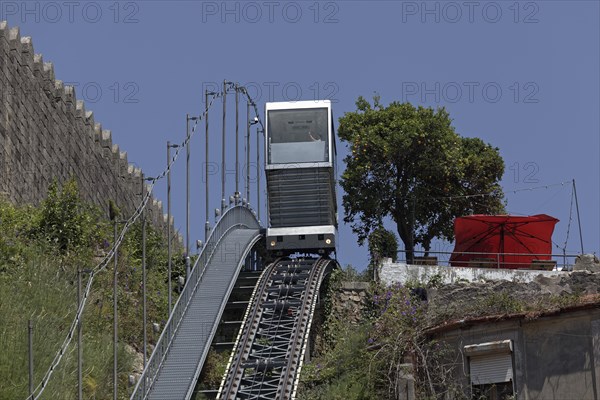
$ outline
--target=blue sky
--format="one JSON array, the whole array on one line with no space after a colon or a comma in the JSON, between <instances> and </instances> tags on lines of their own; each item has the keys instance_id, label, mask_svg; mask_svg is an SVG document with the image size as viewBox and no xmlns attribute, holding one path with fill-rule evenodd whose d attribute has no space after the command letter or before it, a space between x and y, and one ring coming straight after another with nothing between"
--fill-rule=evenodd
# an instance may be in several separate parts
<instances>
[{"instance_id":1,"label":"blue sky","mask_svg":"<svg viewBox=\"0 0 600 400\"><path fill-rule=\"evenodd\" d=\"M199 115L203 106L203 90L228 79L249 86L262 111L265 101L333 99L336 118L355 109L354 103L360 94L370 99L377 92L385 104L395 100L448 109L458 134L479 137L499 148L507 166L502 184L507 194L509 212L517 214L547 213L560 219L552 240L563 247L570 217L571 186L544 186L576 179L585 252L600 252L600 9L598 1L477 1L469 2L373 1L221 2L167 1L40 2L0 1L0 18L21 29L21 36L32 36L35 51L54 63L57 79L76 84L77 98L86 100L86 109L94 111L95 119L113 132L113 139L147 175L157 174L166 166L165 141L180 142L185 136L185 114ZM197 183L192 192L192 238L203 238L204 196L201 169L204 151L203 126L192 141L192 181ZM349 226L342 225L339 261L362 269L367 263L367 249L358 247ZM181 157L173 171L173 207L176 225L185 232L185 165ZM210 113L212 162L220 154L221 102ZM228 154L234 154L234 95L228 101ZM574 211L566 253L578 253L579 241ZM211 210L218 206L220 191L219 174L211 177ZM166 187L157 184L155 197L165 200ZM345 145L338 145L339 166L342 171ZM233 174L228 174L227 193L234 191ZM240 122L245 119L245 104L240 102ZM441 243L435 249L451 250L452 246Z\"/></svg>"}]
</instances>

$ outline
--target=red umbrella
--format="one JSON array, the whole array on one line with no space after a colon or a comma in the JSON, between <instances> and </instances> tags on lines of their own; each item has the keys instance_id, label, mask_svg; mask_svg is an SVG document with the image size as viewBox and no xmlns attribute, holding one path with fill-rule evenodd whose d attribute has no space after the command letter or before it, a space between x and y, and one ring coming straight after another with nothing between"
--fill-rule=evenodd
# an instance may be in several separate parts
<instances>
[{"instance_id":1,"label":"red umbrella","mask_svg":"<svg viewBox=\"0 0 600 400\"><path fill-rule=\"evenodd\" d=\"M493 259L493 263L501 268L528 268L534 260L550 260L552 247L551 239L555 224L560 220L544 214L530 216L494 215L474 215L456 218L454 223L455 247L449 263L453 266L472 266L483 259Z\"/></svg>"}]
</instances>

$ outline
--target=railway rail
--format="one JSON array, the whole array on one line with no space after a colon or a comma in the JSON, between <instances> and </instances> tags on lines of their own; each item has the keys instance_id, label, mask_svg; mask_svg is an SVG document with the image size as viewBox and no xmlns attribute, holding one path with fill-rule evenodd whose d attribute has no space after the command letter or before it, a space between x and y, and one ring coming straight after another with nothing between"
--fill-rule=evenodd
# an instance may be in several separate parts
<instances>
[{"instance_id":1,"label":"railway rail","mask_svg":"<svg viewBox=\"0 0 600 400\"><path fill-rule=\"evenodd\" d=\"M299 375L308 341L315 308L318 302L320 286L326 274L336 266L336 261L324 258L305 258L275 260L263 273L251 301L244 324L241 328L225 375L216 398L225 400L242 399L271 400L293 399L296 394Z\"/></svg>"}]
</instances>

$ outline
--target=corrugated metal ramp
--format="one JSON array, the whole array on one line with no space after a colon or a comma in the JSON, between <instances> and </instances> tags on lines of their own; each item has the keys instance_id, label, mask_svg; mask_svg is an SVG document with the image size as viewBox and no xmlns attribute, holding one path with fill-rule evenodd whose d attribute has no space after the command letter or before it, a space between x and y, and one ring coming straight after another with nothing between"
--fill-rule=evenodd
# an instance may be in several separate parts
<instances>
[{"instance_id":1,"label":"corrugated metal ramp","mask_svg":"<svg viewBox=\"0 0 600 400\"><path fill-rule=\"evenodd\" d=\"M219 242L212 257L183 317L163 362L153 383L147 398L156 400L177 399L189 399L192 393L224 309L247 253L260 236L257 229L234 229L225 235Z\"/></svg>"}]
</instances>

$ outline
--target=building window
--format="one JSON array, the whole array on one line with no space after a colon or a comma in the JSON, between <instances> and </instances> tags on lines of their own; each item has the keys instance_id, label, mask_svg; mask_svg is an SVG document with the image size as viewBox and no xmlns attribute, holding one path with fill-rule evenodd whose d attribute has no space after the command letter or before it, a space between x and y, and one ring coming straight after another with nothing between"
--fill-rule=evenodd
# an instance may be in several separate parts
<instances>
[{"instance_id":1,"label":"building window","mask_svg":"<svg viewBox=\"0 0 600 400\"><path fill-rule=\"evenodd\" d=\"M505 340L469 345L464 347L465 354L468 358L470 379L472 391L472 399L477 400L504 400L512 398L514 394L514 380L512 354L512 340Z\"/></svg>"}]
</instances>

